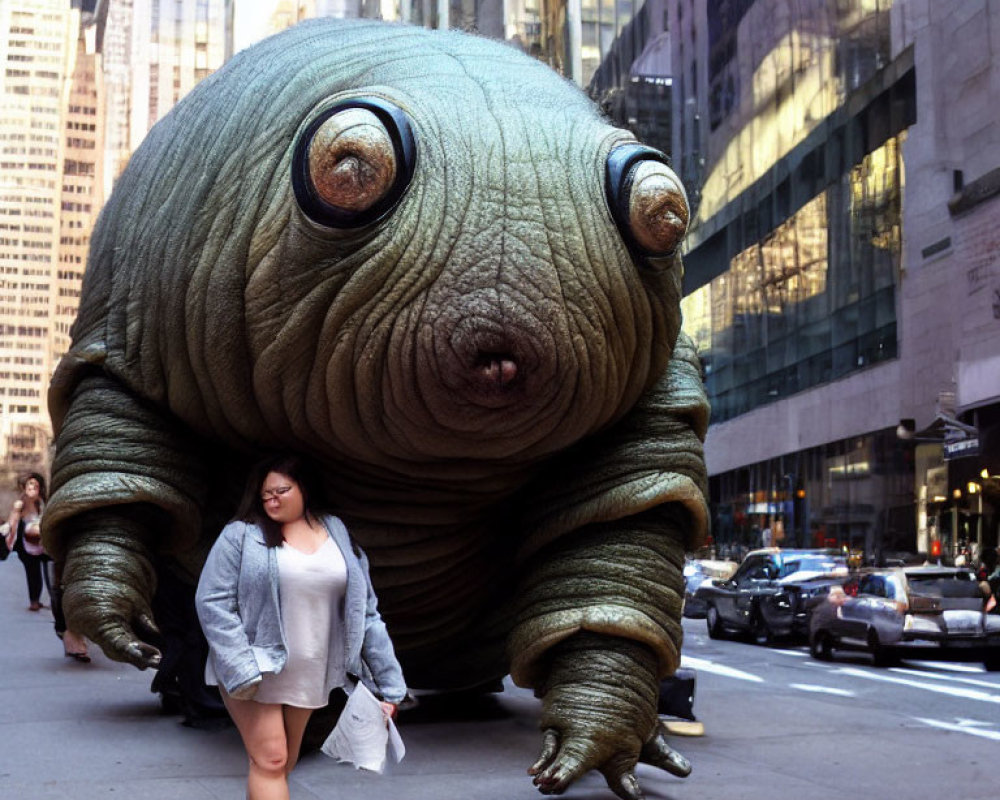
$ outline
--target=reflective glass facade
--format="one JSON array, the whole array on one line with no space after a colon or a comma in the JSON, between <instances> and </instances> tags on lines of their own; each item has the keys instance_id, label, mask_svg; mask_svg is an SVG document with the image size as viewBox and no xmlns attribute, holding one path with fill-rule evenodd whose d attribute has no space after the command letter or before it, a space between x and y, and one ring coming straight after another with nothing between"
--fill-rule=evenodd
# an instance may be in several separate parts
<instances>
[{"instance_id":1,"label":"reflective glass facade","mask_svg":"<svg viewBox=\"0 0 1000 800\"><path fill-rule=\"evenodd\" d=\"M731 259L728 270L683 300L685 328L695 340L703 360L714 422L724 421L762 405L896 356L896 298L901 252L901 198L903 178L898 139L893 137L830 187L813 198L785 222Z\"/></svg>"}]
</instances>

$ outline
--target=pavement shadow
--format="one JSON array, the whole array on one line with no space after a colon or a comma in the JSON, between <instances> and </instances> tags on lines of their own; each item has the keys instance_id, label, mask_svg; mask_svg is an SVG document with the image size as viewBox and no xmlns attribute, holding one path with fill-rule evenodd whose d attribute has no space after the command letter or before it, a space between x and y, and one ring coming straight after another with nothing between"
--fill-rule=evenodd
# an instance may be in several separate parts
<instances>
[{"instance_id":1,"label":"pavement shadow","mask_svg":"<svg viewBox=\"0 0 1000 800\"><path fill-rule=\"evenodd\" d=\"M399 711L399 721L408 725L434 723L472 721L491 721L511 718L515 714L501 702L499 694L478 692L440 692L442 693L423 694L418 697L416 705Z\"/></svg>"}]
</instances>

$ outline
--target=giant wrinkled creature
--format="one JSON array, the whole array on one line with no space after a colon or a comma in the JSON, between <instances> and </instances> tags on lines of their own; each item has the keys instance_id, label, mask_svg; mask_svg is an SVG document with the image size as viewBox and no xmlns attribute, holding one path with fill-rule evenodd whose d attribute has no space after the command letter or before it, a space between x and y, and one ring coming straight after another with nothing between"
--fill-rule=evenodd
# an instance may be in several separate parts
<instances>
[{"instance_id":1,"label":"giant wrinkled creature","mask_svg":"<svg viewBox=\"0 0 1000 800\"><path fill-rule=\"evenodd\" d=\"M369 22L315 20L248 48L203 82L155 126L124 172L95 229L71 351L60 363L49 396L58 442L44 533L49 550L64 560L69 625L96 640L110 657L144 667L159 664L151 599L165 568L194 585L203 556L234 506L249 463L266 451L295 450L316 459L336 509L369 556L382 610L412 688L458 689L488 684L507 674L542 698L541 756L532 771L543 793L558 793L587 770L598 769L621 798L640 797L633 769L639 759L681 773L656 718L657 683L679 664L683 550L703 537L707 519L702 444L708 413L695 354L680 330L681 242L688 216L686 194L664 157L608 123L579 89L510 46L464 34Z\"/></svg>"}]
</instances>

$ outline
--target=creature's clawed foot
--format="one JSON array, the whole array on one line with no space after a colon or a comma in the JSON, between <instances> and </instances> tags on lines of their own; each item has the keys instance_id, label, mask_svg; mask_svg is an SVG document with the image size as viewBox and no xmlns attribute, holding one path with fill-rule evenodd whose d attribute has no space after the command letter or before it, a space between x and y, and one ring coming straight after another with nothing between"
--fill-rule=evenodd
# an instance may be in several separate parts
<instances>
[{"instance_id":1,"label":"creature's clawed foot","mask_svg":"<svg viewBox=\"0 0 1000 800\"><path fill-rule=\"evenodd\" d=\"M685 778L691 773L692 769L691 763L682 755L670 747L667 742L667 730L663 722L658 722L652 737L645 743L640 753L639 761L660 768L678 777Z\"/></svg>"},{"instance_id":2,"label":"creature's clawed foot","mask_svg":"<svg viewBox=\"0 0 1000 800\"><path fill-rule=\"evenodd\" d=\"M537 761L529 768L528 773L533 776L533 782L542 794L560 794L578 778L594 766L593 746L584 741L569 739L564 741L557 730L550 728L544 732L541 752ZM668 745L666 728L659 722L651 738L642 747L638 760L682 778L690 775L692 767L687 759ZM635 771L636 758L623 752L612 756L596 767L604 776L611 791L624 800L642 800L643 796Z\"/></svg>"},{"instance_id":3,"label":"creature's clawed foot","mask_svg":"<svg viewBox=\"0 0 1000 800\"><path fill-rule=\"evenodd\" d=\"M529 768L528 773L533 776L533 783L543 795L561 794L576 780L591 769L599 769L613 792L624 800L642 800L643 796L634 772L635 758L623 753L608 759L603 765L595 766L595 761L599 760L593 744L581 738L561 737L558 731L550 728L544 731L541 753L537 761Z\"/></svg>"}]
</instances>

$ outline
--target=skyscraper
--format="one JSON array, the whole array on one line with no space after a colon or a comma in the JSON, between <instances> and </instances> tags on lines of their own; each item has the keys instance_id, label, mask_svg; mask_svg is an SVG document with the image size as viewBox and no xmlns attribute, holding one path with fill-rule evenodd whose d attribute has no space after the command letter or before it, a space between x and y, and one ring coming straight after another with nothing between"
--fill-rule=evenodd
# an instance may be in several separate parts
<instances>
[{"instance_id":1,"label":"skyscraper","mask_svg":"<svg viewBox=\"0 0 1000 800\"><path fill-rule=\"evenodd\" d=\"M104 86L100 55L96 48L96 27L92 14L84 13L77 38L74 66L70 75L68 91L69 102L65 109L64 156L62 162L62 198L59 217L60 236L57 268L54 283L52 357L55 363L70 349L70 328L77 314L81 284L89 247L90 234L104 201L103 170Z\"/></svg>"},{"instance_id":2,"label":"skyscraper","mask_svg":"<svg viewBox=\"0 0 1000 800\"><path fill-rule=\"evenodd\" d=\"M98 8L101 24L100 49L103 54L108 96L106 150L109 170L104 182L110 187L153 125L160 119L201 80L221 66L226 56L226 0L104 0Z\"/></svg>"},{"instance_id":3,"label":"skyscraper","mask_svg":"<svg viewBox=\"0 0 1000 800\"><path fill-rule=\"evenodd\" d=\"M13 470L44 463L50 434L45 394L53 367L55 302L61 231L60 225L63 196L63 162L65 155L65 97L74 62L81 12L63 0L13 0L0 4L0 108L0 332L0 462Z\"/></svg>"}]
</instances>

